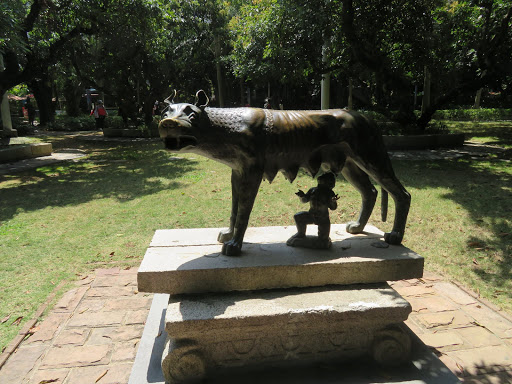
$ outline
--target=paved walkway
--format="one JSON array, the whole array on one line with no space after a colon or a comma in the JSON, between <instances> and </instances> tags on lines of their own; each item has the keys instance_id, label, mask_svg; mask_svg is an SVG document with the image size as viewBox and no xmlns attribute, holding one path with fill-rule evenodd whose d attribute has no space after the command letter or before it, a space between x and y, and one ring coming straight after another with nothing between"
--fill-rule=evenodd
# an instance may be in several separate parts
<instances>
[{"instance_id":1,"label":"paved walkway","mask_svg":"<svg viewBox=\"0 0 512 384\"><path fill-rule=\"evenodd\" d=\"M136 268L125 270L114 268L97 270L95 274L78 281L75 288L66 293L44 319L32 329L33 334L26 338L13 352L0 370L0 383L23 384L59 383L67 384L108 383L127 383L153 295L137 292L136 277ZM480 300L475 295L437 276L426 273L424 278L395 282L392 286L412 304L414 310L406 323L440 358L454 373L467 383L496 384L512 383L512 318L491 305Z\"/></svg>"},{"instance_id":2,"label":"paved walkway","mask_svg":"<svg viewBox=\"0 0 512 384\"><path fill-rule=\"evenodd\" d=\"M84 152L80 150L76 149L64 149L53 152L51 155L34 158L27 159L0 164L0 175L7 174L11 174L23 171L48 165L67 160L74 160L79 159L86 156Z\"/></svg>"}]
</instances>

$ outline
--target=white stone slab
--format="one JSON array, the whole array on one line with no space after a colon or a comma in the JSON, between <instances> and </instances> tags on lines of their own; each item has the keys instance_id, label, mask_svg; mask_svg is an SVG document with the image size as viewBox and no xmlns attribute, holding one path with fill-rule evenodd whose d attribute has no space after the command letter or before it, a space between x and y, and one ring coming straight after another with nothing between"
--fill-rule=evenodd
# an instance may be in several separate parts
<instances>
[{"instance_id":1,"label":"white stone slab","mask_svg":"<svg viewBox=\"0 0 512 384\"><path fill-rule=\"evenodd\" d=\"M153 238L149 247L171 247L201 245L218 245L217 238L219 231L226 228L196 228L192 229L170 229L156 230ZM296 226L271 226L269 227L249 227L246 232L244 239L244 243L285 243L287 239L296 233ZM332 224L330 236L333 241L340 241L348 238L357 237L371 237L378 238L383 236L383 232L371 225L366 225L364 233L357 235L351 235L346 232L344 224ZM317 235L317 227L311 224L307 229L307 235Z\"/></svg>"},{"instance_id":2,"label":"white stone slab","mask_svg":"<svg viewBox=\"0 0 512 384\"><path fill-rule=\"evenodd\" d=\"M381 245L388 246L378 238L383 233L373 227L365 234L355 236L346 233L344 225L333 225L331 231L332 247L328 250L315 250L290 247L285 244L286 240L295 233L295 227L265 227L248 229L242 255L238 257L229 257L221 254L221 244L210 244L220 229L202 229L157 231L138 271L138 289L142 292L167 293L172 294L301 287L313 287L334 284L372 283L422 277L424 259L414 252L402 246L375 247Z\"/></svg>"},{"instance_id":3,"label":"white stone slab","mask_svg":"<svg viewBox=\"0 0 512 384\"><path fill-rule=\"evenodd\" d=\"M210 338L204 333L220 332L224 331L232 337L239 332L256 333L260 331L287 334L291 331L302 333L309 329L316 333L333 332L337 327L333 322L343 322L342 328L350 326L364 331L368 326L372 328L384 324L397 324L406 320L411 310L411 305L386 283L347 286L335 286L295 289L264 290L245 292L235 292L201 295L171 295L166 314L166 331L171 337L186 338Z\"/></svg>"}]
</instances>

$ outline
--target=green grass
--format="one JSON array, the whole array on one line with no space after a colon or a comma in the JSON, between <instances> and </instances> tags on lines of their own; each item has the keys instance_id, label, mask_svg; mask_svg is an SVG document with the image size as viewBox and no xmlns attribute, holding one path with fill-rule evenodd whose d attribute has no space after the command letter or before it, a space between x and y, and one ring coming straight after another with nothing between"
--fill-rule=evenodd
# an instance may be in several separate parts
<instances>
[{"instance_id":1,"label":"green grass","mask_svg":"<svg viewBox=\"0 0 512 384\"><path fill-rule=\"evenodd\" d=\"M512 121L482 122L452 121L442 121L443 124L447 126L448 130L454 133L465 133L467 138L471 138L471 141L488 144L499 145L505 148L512 148Z\"/></svg>"},{"instance_id":2,"label":"green grass","mask_svg":"<svg viewBox=\"0 0 512 384\"><path fill-rule=\"evenodd\" d=\"M97 268L115 266L138 266L156 228L224 227L228 225L231 201L230 171L226 166L195 155L172 154L163 150L159 142L139 142L115 144L77 140L69 136L49 137L55 148L80 148L89 154L79 162L64 162L0 178L0 321L10 315L10 319L0 324L0 350L5 347L61 281L71 282ZM479 161L461 159L437 161L394 161L395 171L413 197L404 244L425 257L427 269L441 273L466 285L500 306L512 312L512 207L512 168L510 162L494 159ZM263 181L250 221L250 226L293 225L293 214L305 207L294 194L299 187L304 190L317 184L302 172L291 185L280 174L272 184ZM358 193L340 177L335 191L340 195L339 207L331 216L333 223L343 223L355 218L359 212L360 200ZM370 223L388 231L392 223L380 223L380 209L376 207ZM509 126L496 133L500 145L510 145ZM12 322L20 316L24 317L18 326Z\"/></svg>"}]
</instances>

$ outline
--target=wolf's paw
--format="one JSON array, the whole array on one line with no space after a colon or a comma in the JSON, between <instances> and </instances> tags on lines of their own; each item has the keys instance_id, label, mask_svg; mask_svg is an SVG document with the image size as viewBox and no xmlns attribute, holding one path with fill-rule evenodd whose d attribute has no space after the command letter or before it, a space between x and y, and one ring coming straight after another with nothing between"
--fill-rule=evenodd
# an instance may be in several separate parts
<instances>
[{"instance_id":1,"label":"wolf's paw","mask_svg":"<svg viewBox=\"0 0 512 384\"><path fill-rule=\"evenodd\" d=\"M362 225L358 222L350 222L346 224L346 231L349 233L353 234L357 234L363 232L364 226L365 225Z\"/></svg>"},{"instance_id":2,"label":"wolf's paw","mask_svg":"<svg viewBox=\"0 0 512 384\"><path fill-rule=\"evenodd\" d=\"M392 231L388 233L385 233L384 235L384 239L386 243L393 245L400 245L403 239L403 234L402 232Z\"/></svg>"},{"instance_id":3,"label":"wolf's paw","mask_svg":"<svg viewBox=\"0 0 512 384\"><path fill-rule=\"evenodd\" d=\"M222 247L222 254L228 256L239 256L241 253L242 243L239 243L233 240L228 240L230 241L225 242Z\"/></svg>"},{"instance_id":4,"label":"wolf's paw","mask_svg":"<svg viewBox=\"0 0 512 384\"><path fill-rule=\"evenodd\" d=\"M217 241L221 243L225 243L233 238L233 231L229 229L224 229L226 230L221 230L219 233Z\"/></svg>"}]
</instances>

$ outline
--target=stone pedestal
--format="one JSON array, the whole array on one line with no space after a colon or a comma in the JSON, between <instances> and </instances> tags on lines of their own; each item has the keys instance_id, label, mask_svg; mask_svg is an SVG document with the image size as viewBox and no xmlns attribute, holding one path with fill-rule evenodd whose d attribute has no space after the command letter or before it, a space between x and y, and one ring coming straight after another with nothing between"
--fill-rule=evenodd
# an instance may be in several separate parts
<instances>
[{"instance_id":1,"label":"stone pedestal","mask_svg":"<svg viewBox=\"0 0 512 384\"><path fill-rule=\"evenodd\" d=\"M333 225L331 229L332 247L328 250L316 250L287 247L285 242L295 231L294 227L249 228L241 257L228 257L220 254L221 245L214 242L219 229L157 231L138 272L139 291L171 294L164 319L167 339L162 358L162 369L167 383L179 383L198 380L229 369L287 365L301 363L353 360L360 358L371 358L379 364L394 366L410 361L411 339L402 326L411 311L410 304L388 285L386 281L422 277L423 258L403 246L389 246L381 241L382 232L369 225L365 234L355 236L346 233L343 225Z\"/></svg>"},{"instance_id":2,"label":"stone pedestal","mask_svg":"<svg viewBox=\"0 0 512 384\"><path fill-rule=\"evenodd\" d=\"M332 286L324 288L283 289L202 295L187 295L171 296L167 310L165 330L169 336L162 363L164 375L169 383L179 383L191 378L200 378L229 367L254 367L268 365L282 365L300 362L311 362L341 361L367 355L384 365L397 365L408 361L410 353L410 337L399 327L411 311L410 305L385 283L372 285L350 286Z\"/></svg>"}]
</instances>

